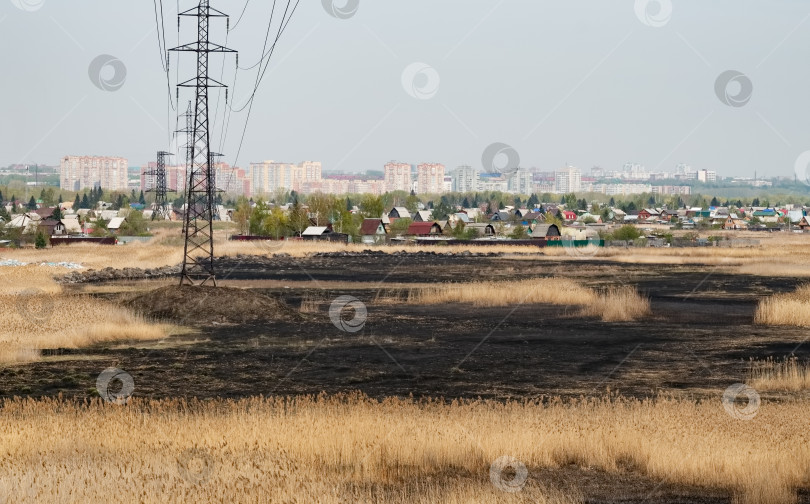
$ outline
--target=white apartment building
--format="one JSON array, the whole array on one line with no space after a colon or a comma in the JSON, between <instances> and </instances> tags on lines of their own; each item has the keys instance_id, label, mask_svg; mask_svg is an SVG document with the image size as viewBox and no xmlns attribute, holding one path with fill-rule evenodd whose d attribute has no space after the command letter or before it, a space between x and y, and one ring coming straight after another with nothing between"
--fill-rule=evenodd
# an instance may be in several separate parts
<instances>
[{"instance_id":1,"label":"white apartment building","mask_svg":"<svg viewBox=\"0 0 810 504\"><path fill-rule=\"evenodd\" d=\"M508 190L513 193L520 194L530 194L534 191L533 173L523 168L519 168L508 180Z\"/></svg>"},{"instance_id":2,"label":"white apartment building","mask_svg":"<svg viewBox=\"0 0 810 504\"><path fill-rule=\"evenodd\" d=\"M249 178L253 194L270 194L279 189L301 191L304 184L310 182L319 182L322 177L322 167L320 162L307 161L297 164L278 162L270 160L259 163L250 163Z\"/></svg>"},{"instance_id":3,"label":"white apartment building","mask_svg":"<svg viewBox=\"0 0 810 504\"><path fill-rule=\"evenodd\" d=\"M384 165L384 179L386 192L399 191L403 191L410 192L412 188L411 165L407 163L403 163L392 161Z\"/></svg>"},{"instance_id":4,"label":"white apartment building","mask_svg":"<svg viewBox=\"0 0 810 504\"><path fill-rule=\"evenodd\" d=\"M555 172L555 192L560 194L577 192L581 190L581 174L579 168L568 166Z\"/></svg>"},{"instance_id":5,"label":"white apartment building","mask_svg":"<svg viewBox=\"0 0 810 504\"><path fill-rule=\"evenodd\" d=\"M417 166L417 181L416 192L419 194L437 194L443 192L444 187L445 165L438 163L424 163Z\"/></svg>"},{"instance_id":6,"label":"white apartment building","mask_svg":"<svg viewBox=\"0 0 810 504\"><path fill-rule=\"evenodd\" d=\"M474 192L479 190L479 171L472 167L467 165L458 166L453 173L453 191L466 193L469 192Z\"/></svg>"},{"instance_id":7,"label":"white apartment building","mask_svg":"<svg viewBox=\"0 0 810 504\"><path fill-rule=\"evenodd\" d=\"M85 188L100 187L106 190L113 190L128 191L128 161L120 157L90 156L65 156L60 163L60 187L67 190L78 191Z\"/></svg>"},{"instance_id":8,"label":"white apartment building","mask_svg":"<svg viewBox=\"0 0 810 504\"><path fill-rule=\"evenodd\" d=\"M697 171L697 180L704 183L711 182L716 182L717 178L716 173L717 172L704 169Z\"/></svg>"}]
</instances>

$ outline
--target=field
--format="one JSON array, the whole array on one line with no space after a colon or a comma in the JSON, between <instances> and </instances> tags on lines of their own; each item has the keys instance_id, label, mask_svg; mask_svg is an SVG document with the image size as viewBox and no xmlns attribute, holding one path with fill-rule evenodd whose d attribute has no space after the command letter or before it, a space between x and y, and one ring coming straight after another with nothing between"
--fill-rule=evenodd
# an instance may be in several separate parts
<instances>
[{"instance_id":1,"label":"field","mask_svg":"<svg viewBox=\"0 0 810 504\"><path fill-rule=\"evenodd\" d=\"M808 247L804 236L756 235L761 244L752 248L622 249L570 250L523 247L388 247L367 252L365 246L309 243L232 243L218 231L219 288L176 289L177 278L99 280L65 284L56 279L75 270L40 263L65 261L93 270L174 266L181 260L175 229L165 227L150 244L0 251L0 259L31 263L26 266L0 266L0 447L0 502L97 502L113 494L122 502L257 502L342 502L757 503L810 502L810 452L807 441L810 386L806 325Z\"/></svg>"}]
</instances>

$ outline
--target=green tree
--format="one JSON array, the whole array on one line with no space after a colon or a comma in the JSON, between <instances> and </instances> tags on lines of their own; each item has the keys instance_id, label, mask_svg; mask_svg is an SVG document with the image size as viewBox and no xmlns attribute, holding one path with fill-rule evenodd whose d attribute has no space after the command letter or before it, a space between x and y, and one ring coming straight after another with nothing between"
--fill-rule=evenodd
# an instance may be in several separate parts
<instances>
[{"instance_id":1,"label":"green tree","mask_svg":"<svg viewBox=\"0 0 810 504\"><path fill-rule=\"evenodd\" d=\"M74 212L80 208L81 206L81 201L78 193L77 193L74 201L73 208Z\"/></svg>"},{"instance_id":2,"label":"green tree","mask_svg":"<svg viewBox=\"0 0 810 504\"><path fill-rule=\"evenodd\" d=\"M306 228L310 226L310 222L307 211L296 198L295 201L289 210L289 226L295 236L300 236Z\"/></svg>"},{"instance_id":3,"label":"green tree","mask_svg":"<svg viewBox=\"0 0 810 504\"><path fill-rule=\"evenodd\" d=\"M279 207L276 206L268 209L263 218L262 221L263 230L261 234L278 239L289 235L290 225L290 220L288 215Z\"/></svg>"},{"instance_id":4,"label":"green tree","mask_svg":"<svg viewBox=\"0 0 810 504\"><path fill-rule=\"evenodd\" d=\"M379 218L383 215L384 211L383 201L381 196L376 196L368 194L369 195L364 195L360 202L359 207L364 217L369 218Z\"/></svg>"},{"instance_id":5,"label":"green tree","mask_svg":"<svg viewBox=\"0 0 810 504\"><path fill-rule=\"evenodd\" d=\"M30 210L32 211L37 209L37 203L35 198L34 197L32 195L27 205L28 210Z\"/></svg>"},{"instance_id":6,"label":"green tree","mask_svg":"<svg viewBox=\"0 0 810 504\"><path fill-rule=\"evenodd\" d=\"M528 237L528 234L526 228L519 224L514 226L512 231L509 236L513 239L524 239Z\"/></svg>"},{"instance_id":7,"label":"green tree","mask_svg":"<svg viewBox=\"0 0 810 504\"><path fill-rule=\"evenodd\" d=\"M53 219L58 220L62 219L62 215L61 210L59 206L56 206L54 209L52 216Z\"/></svg>"},{"instance_id":8,"label":"green tree","mask_svg":"<svg viewBox=\"0 0 810 504\"><path fill-rule=\"evenodd\" d=\"M564 196L564 203L567 210L574 210L578 208L578 204L575 193L570 193L565 195Z\"/></svg>"},{"instance_id":9,"label":"green tree","mask_svg":"<svg viewBox=\"0 0 810 504\"><path fill-rule=\"evenodd\" d=\"M35 248L39 249L43 249L47 247L47 239L44 232L40 229L37 233L35 241Z\"/></svg>"},{"instance_id":10,"label":"green tree","mask_svg":"<svg viewBox=\"0 0 810 504\"><path fill-rule=\"evenodd\" d=\"M147 222L142 212L135 210L131 210L122 224L120 231L123 234L131 236L143 236L148 235Z\"/></svg>"},{"instance_id":11,"label":"green tree","mask_svg":"<svg viewBox=\"0 0 810 504\"><path fill-rule=\"evenodd\" d=\"M248 233L249 229L249 221L251 213L251 209L250 204L247 198L241 195L237 200L232 218L237 226L240 235L244 235Z\"/></svg>"},{"instance_id":12,"label":"green tree","mask_svg":"<svg viewBox=\"0 0 810 504\"><path fill-rule=\"evenodd\" d=\"M89 209L90 207L90 202L88 198L87 193L84 193L82 197L81 203L79 208L84 209Z\"/></svg>"},{"instance_id":13,"label":"green tree","mask_svg":"<svg viewBox=\"0 0 810 504\"><path fill-rule=\"evenodd\" d=\"M418 205L420 201L418 197L412 192L406 199L405 206L412 215L418 211Z\"/></svg>"},{"instance_id":14,"label":"green tree","mask_svg":"<svg viewBox=\"0 0 810 504\"><path fill-rule=\"evenodd\" d=\"M101 218L97 218L94 223L94 227L90 234L95 237L105 237L109 235L109 231L108 227L109 221L105 220Z\"/></svg>"},{"instance_id":15,"label":"green tree","mask_svg":"<svg viewBox=\"0 0 810 504\"><path fill-rule=\"evenodd\" d=\"M631 241L637 239L641 236L641 232L633 225L625 225L613 232L613 237L617 240L629 240Z\"/></svg>"},{"instance_id":16,"label":"green tree","mask_svg":"<svg viewBox=\"0 0 810 504\"><path fill-rule=\"evenodd\" d=\"M144 205L145 205L145 199L143 190L141 190L140 193L138 200L139 204Z\"/></svg>"},{"instance_id":17,"label":"green tree","mask_svg":"<svg viewBox=\"0 0 810 504\"><path fill-rule=\"evenodd\" d=\"M446 200L446 198L442 197L438 205L434 207L432 215L432 219L437 220L447 220L450 214L453 213L453 210Z\"/></svg>"},{"instance_id":18,"label":"green tree","mask_svg":"<svg viewBox=\"0 0 810 504\"><path fill-rule=\"evenodd\" d=\"M404 234L410 226L413 221L409 218L399 218L392 221L390 225L391 233L397 235Z\"/></svg>"}]
</instances>

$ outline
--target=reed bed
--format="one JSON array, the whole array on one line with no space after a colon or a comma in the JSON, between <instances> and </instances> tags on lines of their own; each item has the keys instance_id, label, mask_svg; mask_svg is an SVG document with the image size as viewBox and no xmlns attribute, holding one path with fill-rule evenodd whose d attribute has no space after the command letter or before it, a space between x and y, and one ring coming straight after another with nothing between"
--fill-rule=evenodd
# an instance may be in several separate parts
<instances>
[{"instance_id":1,"label":"reed bed","mask_svg":"<svg viewBox=\"0 0 810 504\"><path fill-rule=\"evenodd\" d=\"M118 502L257 502L272 496L272 502L484 503L509 502L582 503L582 496L565 488L548 488L536 474L539 469L574 465L616 474L633 471L653 479L729 492L738 504L770 504L795 502L797 489L809 486L810 444L806 442L810 421L807 400L763 404L752 421L737 420L726 412L718 399L702 402L661 397L647 400L617 398L512 402L412 400L388 399L380 402L358 395L331 397L257 398L203 402L132 400L124 407L95 402L80 404L54 399L17 399L0 402L0 486L10 502L103 502L114 496ZM526 485L511 494L491 484L490 465L503 456L512 457L527 467Z\"/></svg>"},{"instance_id":2,"label":"reed bed","mask_svg":"<svg viewBox=\"0 0 810 504\"><path fill-rule=\"evenodd\" d=\"M802 363L795 356L783 359L750 360L748 384L758 391L795 391L810 390L810 363L806 362Z\"/></svg>"},{"instance_id":3,"label":"reed bed","mask_svg":"<svg viewBox=\"0 0 810 504\"><path fill-rule=\"evenodd\" d=\"M494 281L447 284L414 288L407 291L407 299L409 303L424 304L446 304L451 303L468 304L479 307L515 306L529 304L548 304L560 306L581 306L579 314L583 316L597 317L607 322L632 321L650 314L650 304L648 299L643 297L631 286L623 286L611 287L601 292L581 285L573 280L565 278L550 277L511 281Z\"/></svg>"},{"instance_id":4,"label":"reed bed","mask_svg":"<svg viewBox=\"0 0 810 504\"><path fill-rule=\"evenodd\" d=\"M0 294L0 363L27 362L38 360L41 349L54 348L79 348L98 343L122 340L157 340L165 337L175 330L172 326L149 321L127 309L112 303L89 296L32 291L16 294Z\"/></svg>"},{"instance_id":5,"label":"reed bed","mask_svg":"<svg viewBox=\"0 0 810 504\"><path fill-rule=\"evenodd\" d=\"M779 326L789 326L810 327L810 284L800 285L794 292L777 294L764 298L760 301L757 307L754 320L756 324Z\"/></svg>"}]
</instances>

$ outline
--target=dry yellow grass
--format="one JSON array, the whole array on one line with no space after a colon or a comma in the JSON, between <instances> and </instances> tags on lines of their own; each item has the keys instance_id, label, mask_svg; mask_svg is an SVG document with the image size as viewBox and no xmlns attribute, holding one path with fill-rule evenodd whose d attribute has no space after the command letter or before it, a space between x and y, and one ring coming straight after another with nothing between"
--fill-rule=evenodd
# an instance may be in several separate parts
<instances>
[{"instance_id":1,"label":"dry yellow grass","mask_svg":"<svg viewBox=\"0 0 810 504\"><path fill-rule=\"evenodd\" d=\"M541 278L515 281L495 281L437 285L410 289L407 295L409 303L428 304L461 303L476 306L515 306L525 304L550 304L562 306L581 306L581 315L597 317L609 322L636 320L650 313L649 300L639 295L632 286L613 287L601 292L585 287L570 279L562 278Z\"/></svg>"},{"instance_id":2,"label":"dry yellow grass","mask_svg":"<svg viewBox=\"0 0 810 504\"><path fill-rule=\"evenodd\" d=\"M0 363L35 361L39 356L39 350L47 348L78 348L102 342L121 340L152 340L164 338L174 329L169 325L150 322L126 309L115 304L89 296L73 295L32 291L18 294L0 294Z\"/></svg>"},{"instance_id":3,"label":"dry yellow grass","mask_svg":"<svg viewBox=\"0 0 810 504\"><path fill-rule=\"evenodd\" d=\"M759 303L755 315L755 323L764 325L795 326L806 327L810 326L810 284L806 284L799 287L793 292L778 294L762 299Z\"/></svg>"},{"instance_id":4,"label":"dry yellow grass","mask_svg":"<svg viewBox=\"0 0 810 504\"><path fill-rule=\"evenodd\" d=\"M224 228L215 230L215 251L217 255L232 256L239 254L256 255L271 255L277 253L286 253L298 258L317 252L357 252L371 248L389 252L426 250L442 253L456 253L465 251L503 253L517 260L523 259L513 254L531 254L531 260L567 260L576 261L593 257L599 260L645 264L685 264L721 266L725 271L766 276L810 276L810 269L806 266L810 261L810 234L799 235L786 233L763 234L759 233L727 233L717 230L703 232L701 236L720 235L760 240L761 246L749 248L705 247L683 248L604 248L584 251L584 255L572 254L563 247L540 248L531 246L491 245L418 246L403 244L378 247L362 244L346 244L293 240L282 242L237 242L226 239L234 231ZM154 238L148 243L131 243L124 246L74 245L42 249L0 250L0 259L14 259L26 262L67 261L80 263L87 268L99 269L110 266L119 267L156 267L178 264L182 259L182 238L179 227L156 228ZM53 268L55 274L63 274L64 270Z\"/></svg>"},{"instance_id":5,"label":"dry yellow grass","mask_svg":"<svg viewBox=\"0 0 810 504\"><path fill-rule=\"evenodd\" d=\"M779 360L770 358L763 361L759 360L752 360L750 366L748 384L758 391L797 391L810 389L810 363L802 363L795 357Z\"/></svg>"},{"instance_id":6,"label":"dry yellow grass","mask_svg":"<svg viewBox=\"0 0 810 504\"><path fill-rule=\"evenodd\" d=\"M770 504L795 502L797 488L808 486L810 456L808 402L763 403L753 421L738 420L725 412L718 395L717 401L696 402L663 398L643 401L620 399L509 403L477 401L445 403L389 399L380 403L363 397L246 399L234 402L132 401L124 408L96 402L85 406L54 400L16 400L3 402L0 418L0 490L6 491L9 502L105 502L112 496L120 502L257 502L272 496L272 502L482 503L519 502L581 503L583 497L544 487L535 471L573 464L617 474L629 470L670 483L728 490L739 504ZM516 493L505 492L490 483L491 463L504 456L512 457L527 467L526 486Z\"/></svg>"},{"instance_id":7,"label":"dry yellow grass","mask_svg":"<svg viewBox=\"0 0 810 504\"><path fill-rule=\"evenodd\" d=\"M650 314L650 303L648 298L642 296L631 286L609 287L605 292L600 293L595 300L587 305L583 309L583 313L588 316L599 317L604 321L608 322L629 321L640 319Z\"/></svg>"}]
</instances>

